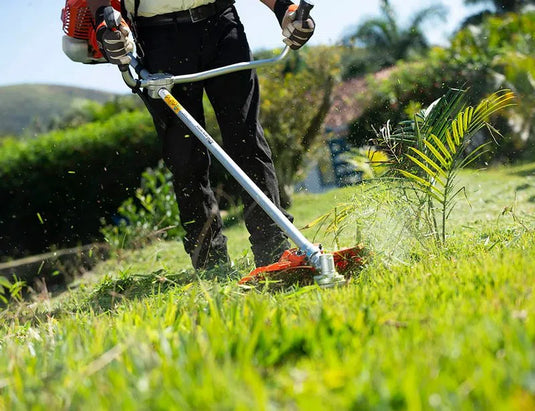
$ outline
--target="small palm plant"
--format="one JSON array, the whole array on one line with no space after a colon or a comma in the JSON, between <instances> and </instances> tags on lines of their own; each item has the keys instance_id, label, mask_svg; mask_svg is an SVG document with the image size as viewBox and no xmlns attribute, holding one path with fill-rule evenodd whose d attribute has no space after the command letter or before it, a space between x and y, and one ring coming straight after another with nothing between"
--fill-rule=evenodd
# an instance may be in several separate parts
<instances>
[{"instance_id":1,"label":"small palm plant","mask_svg":"<svg viewBox=\"0 0 535 411\"><path fill-rule=\"evenodd\" d=\"M488 150L490 142L476 142L475 135L486 126L492 133L499 134L489 123L490 116L512 105L514 96L510 90L501 90L484 99L475 107L466 105L466 90L450 90L445 96L436 101L427 109L419 113L410 121L402 123L396 131L391 132L389 125L381 130L382 141L388 148L396 162L397 171L408 181L416 196L421 213L431 226L433 237L437 243L444 243L446 239L446 222L456 203L458 195L464 191L464 187L458 187L457 180L459 171L473 163Z\"/></svg>"}]
</instances>

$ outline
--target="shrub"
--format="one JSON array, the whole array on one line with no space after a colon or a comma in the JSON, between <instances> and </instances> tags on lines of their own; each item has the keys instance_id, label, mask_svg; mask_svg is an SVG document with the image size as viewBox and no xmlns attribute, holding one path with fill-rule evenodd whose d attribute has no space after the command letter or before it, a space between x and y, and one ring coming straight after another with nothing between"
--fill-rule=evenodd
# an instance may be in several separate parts
<instances>
[{"instance_id":1,"label":"shrub","mask_svg":"<svg viewBox=\"0 0 535 411\"><path fill-rule=\"evenodd\" d=\"M153 238L174 239L182 237L184 231L180 224L180 219L172 183L172 176L169 170L163 165L163 161L160 161L155 169L149 168L142 174L141 185L135 192L135 197L131 197L125 200L118 209L118 216L113 224L108 224L101 228L101 233L113 249L132 248L137 248L149 243Z\"/></svg>"},{"instance_id":2,"label":"shrub","mask_svg":"<svg viewBox=\"0 0 535 411\"><path fill-rule=\"evenodd\" d=\"M70 246L91 241L98 236L100 219L114 214L121 203L139 184L139 176L147 166L156 164L160 156L160 146L149 115L143 112L117 114L105 121L87 124L76 129L52 132L34 140L19 142L12 140L4 142L0 151L0 196L3 200L0 204L0 259L19 256L31 252L41 252L53 245Z\"/></svg>"},{"instance_id":3,"label":"shrub","mask_svg":"<svg viewBox=\"0 0 535 411\"><path fill-rule=\"evenodd\" d=\"M476 69L469 65L462 65L452 59L449 51L441 48L434 48L426 59L416 62L399 62L384 79L368 78L368 89L370 93L362 100L366 108L360 117L350 124L349 142L358 146L369 144L369 140L374 138L376 131L389 121L393 124L397 124L416 111L415 106L426 106L442 96L451 88L469 88L468 97L470 101L478 101L490 90L494 91L497 87L490 72L483 67Z\"/></svg>"},{"instance_id":4,"label":"shrub","mask_svg":"<svg viewBox=\"0 0 535 411\"><path fill-rule=\"evenodd\" d=\"M499 161L507 161L519 158L519 154L529 153L533 133L535 129L535 106L533 78L535 74L535 60L533 53L535 46L535 13L516 14L510 13L501 16L485 18L478 27L471 26L456 33L449 48L433 48L428 56L417 62L399 62L386 77L377 76L368 80L368 93L362 100L362 105L366 107L362 115L350 125L350 142L359 146L368 144L369 139L375 137L375 132L390 120L391 124L396 124L408 116L413 117L420 107L428 105L451 89L467 89L467 99L471 104L475 104L486 96L502 88L512 89L522 103L513 109L504 110L496 120L498 127L511 138L496 148ZM485 131L481 137L488 140L489 134Z\"/></svg>"}]
</instances>

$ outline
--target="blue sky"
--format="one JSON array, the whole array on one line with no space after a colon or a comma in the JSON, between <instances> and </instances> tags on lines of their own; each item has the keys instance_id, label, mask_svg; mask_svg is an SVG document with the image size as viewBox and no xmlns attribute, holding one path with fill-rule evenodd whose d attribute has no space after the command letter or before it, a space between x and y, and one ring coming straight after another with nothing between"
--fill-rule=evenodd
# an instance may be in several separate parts
<instances>
[{"instance_id":1,"label":"blue sky","mask_svg":"<svg viewBox=\"0 0 535 411\"><path fill-rule=\"evenodd\" d=\"M28 83L43 83L68 85L117 92L128 92L117 70L108 65L90 66L72 62L62 53L61 46L62 33L60 15L65 0L2 0L0 11L5 24L0 25L0 37L2 44L2 62L0 66L0 85ZM315 0L315 7L312 14L317 24L317 29L311 44L333 44L353 26L365 19L378 15L379 0L360 1L356 0ZM280 29L271 11L257 0L237 0L237 7L245 27L253 50L276 47L281 44ZM475 8L466 8L461 0L443 1L450 11L445 22L436 21L426 27L429 39L436 44L445 43L449 35L464 17L474 12ZM402 23L407 21L413 12L437 2L429 0L390 0Z\"/></svg>"}]
</instances>

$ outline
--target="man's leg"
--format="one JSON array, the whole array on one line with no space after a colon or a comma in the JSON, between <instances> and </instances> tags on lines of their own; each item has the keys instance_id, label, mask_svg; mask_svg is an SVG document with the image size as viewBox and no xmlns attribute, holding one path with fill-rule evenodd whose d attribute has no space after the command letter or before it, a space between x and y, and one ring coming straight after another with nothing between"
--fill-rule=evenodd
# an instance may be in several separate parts
<instances>
[{"instance_id":1,"label":"man's leg","mask_svg":"<svg viewBox=\"0 0 535 411\"><path fill-rule=\"evenodd\" d=\"M228 263L227 240L222 231L222 223L216 199L210 185L209 176L210 157L206 149L191 132L172 112L161 100L152 100L149 110L153 116L157 131L162 141L164 161L173 174L173 182L182 225L186 232L184 243L185 250L190 256L194 267L198 269L209 268L221 264ZM139 30L139 36L142 42L145 54L145 64L150 72L164 71L176 75L198 71L199 52L194 40L200 37L192 25L169 25L152 27ZM202 103L203 87L201 83L178 85L171 91L177 99L200 124L204 126L204 119Z\"/></svg>"},{"instance_id":2,"label":"man's leg","mask_svg":"<svg viewBox=\"0 0 535 411\"><path fill-rule=\"evenodd\" d=\"M205 86L220 125L225 150L270 199L291 219L293 218L281 208L277 179L270 150L259 122L259 88L256 73L251 71L243 71L208 80ZM290 246L286 236L264 211L258 206L248 194L244 193L243 197L244 207L244 216L257 266L267 265L277 260L285 249ZM220 17L215 26L221 36L217 43L217 49L210 50L213 57L209 64L211 68L249 60L251 56L245 33L233 6Z\"/></svg>"}]
</instances>

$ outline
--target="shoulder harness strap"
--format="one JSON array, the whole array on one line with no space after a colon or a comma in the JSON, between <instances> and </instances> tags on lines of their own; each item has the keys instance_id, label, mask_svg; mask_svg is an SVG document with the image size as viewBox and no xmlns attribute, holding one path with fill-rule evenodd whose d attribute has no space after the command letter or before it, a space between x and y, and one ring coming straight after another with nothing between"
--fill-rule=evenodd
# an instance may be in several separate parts
<instances>
[{"instance_id":1,"label":"shoulder harness strap","mask_svg":"<svg viewBox=\"0 0 535 411\"><path fill-rule=\"evenodd\" d=\"M140 0L135 0L134 18L134 19L138 17L138 12L140 4Z\"/></svg>"}]
</instances>

